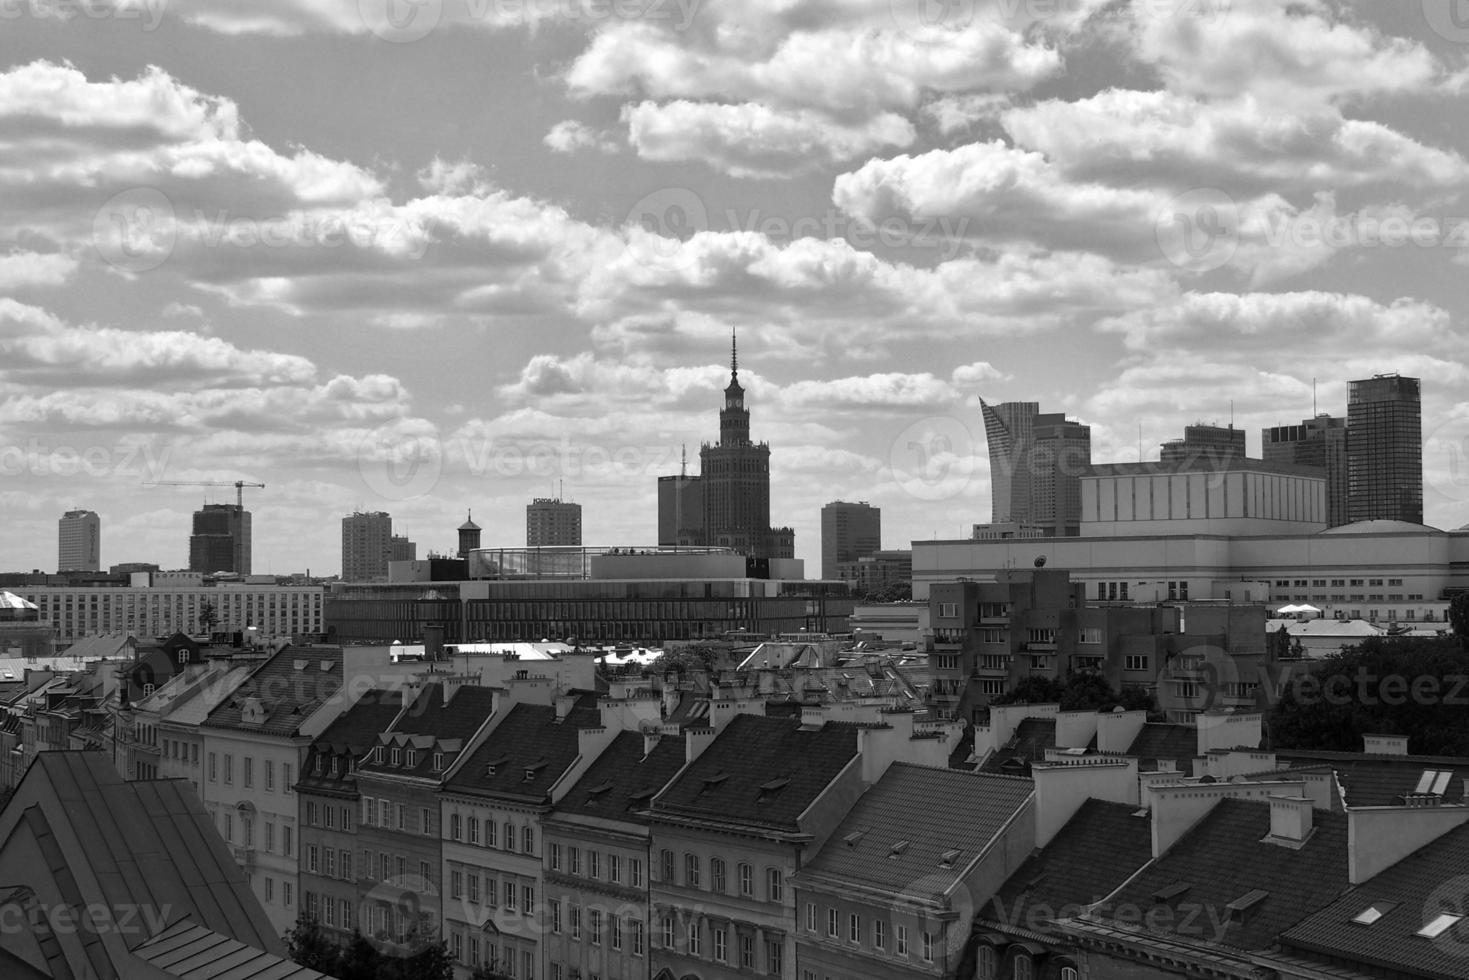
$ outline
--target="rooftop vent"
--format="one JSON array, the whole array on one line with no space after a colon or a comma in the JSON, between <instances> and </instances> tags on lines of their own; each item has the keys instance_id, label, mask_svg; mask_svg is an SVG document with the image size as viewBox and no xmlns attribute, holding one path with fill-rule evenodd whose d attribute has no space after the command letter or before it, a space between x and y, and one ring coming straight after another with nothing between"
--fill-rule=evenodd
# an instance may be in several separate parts
<instances>
[{"instance_id":1,"label":"rooftop vent","mask_svg":"<svg viewBox=\"0 0 1469 980\"><path fill-rule=\"evenodd\" d=\"M849 847L855 847L866 834L866 830L859 830L848 834L843 837L844 843Z\"/></svg>"},{"instance_id":2,"label":"rooftop vent","mask_svg":"<svg viewBox=\"0 0 1469 980\"><path fill-rule=\"evenodd\" d=\"M1249 910L1265 900L1269 895L1268 891L1255 889L1246 893L1225 906L1231 922L1236 923L1242 922Z\"/></svg>"},{"instance_id":3,"label":"rooftop vent","mask_svg":"<svg viewBox=\"0 0 1469 980\"><path fill-rule=\"evenodd\" d=\"M953 868L959 857L961 852L957 849L951 849L944 852L940 857L939 864L941 868L948 869Z\"/></svg>"},{"instance_id":4,"label":"rooftop vent","mask_svg":"<svg viewBox=\"0 0 1469 980\"><path fill-rule=\"evenodd\" d=\"M910 845L910 841L905 839L897 842L891 846L888 857L890 859L896 859L907 851Z\"/></svg>"},{"instance_id":5,"label":"rooftop vent","mask_svg":"<svg viewBox=\"0 0 1469 980\"><path fill-rule=\"evenodd\" d=\"M509 755L502 755L486 763L486 775L491 776L496 775L497 769L508 761Z\"/></svg>"}]
</instances>

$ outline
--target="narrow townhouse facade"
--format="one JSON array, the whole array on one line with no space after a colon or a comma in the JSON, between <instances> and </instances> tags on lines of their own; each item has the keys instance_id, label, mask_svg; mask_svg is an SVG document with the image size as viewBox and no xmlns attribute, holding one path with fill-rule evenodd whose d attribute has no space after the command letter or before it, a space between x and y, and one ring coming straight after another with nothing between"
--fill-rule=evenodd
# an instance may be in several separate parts
<instances>
[{"instance_id":1,"label":"narrow townhouse facade","mask_svg":"<svg viewBox=\"0 0 1469 980\"><path fill-rule=\"evenodd\" d=\"M149 719L157 726L159 746L159 778L186 778L202 801L206 759L201 725L213 710L245 681L260 661L241 662L225 659L208 662L198 673L176 677L153 694L137 703L136 710L140 719Z\"/></svg>"},{"instance_id":2,"label":"narrow townhouse facade","mask_svg":"<svg viewBox=\"0 0 1469 980\"><path fill-rule=\"evenodd\" d=\"M595 976L623 980L649 980L652 974L649 944L651 832L646 811L653 797L688 763L686 737L651 724L643 731L622 731L544 819L545 857L545 886L548 920L544 935L548 980Z\"/></svg>"},{"instance_id":3,"label":"narrow townhouse facade","mask_svg":"<svg viewBox=\"0 0 1469 980\"><path fill-rule=\"evenodd\" d=\"M618 729L608 727L591 691L551 696L549 683L512 684L507 709L482 742L451 773L443 789L445 903L444 930L459 978L484 965L516 980L536 980L550 975L545 937L556 928L572 929L571 910L547 904L543 820L557 801L612 741ZM550 703L530 703L550 697Z\"/></svg>"},{"instance_id":4,"label":"narrow townhouse facade","mask_svg":"<svg viewBox=\"0 0 1469 980\"><path fill-rule=\"evenodd\" d=\"M942 721L915 731L913 713L846 701L805 707L800 717L764 716L764 703L710 701L710 728L689 732L690 739L710 742L652 802L652 967L655 980L695 975L707 980L760 976L793 979L797 976L797 909L794 876L823 845L845 815L894 760L903 759L943 766L958 741L958 725Z\"/></svg>"},{"instance_id":5,"label":"narrow townhouse facade","mask_svg":"<svg viewBox=\"0 0 1469 980\"><path fill-rule=\"evenodd\" d=\"M449 770L496 714L497 690L463 682L462 677L428 674L412 693L407 705L388 727L375 734L373 751L356 769L361 818L357 836L359 892L365 933L386 952L399 956L408 953L416 941L437 942L442 936L443 867L440 787Z\"/></svg>"},{"instance_id":6,"label":"narrow townhouse facade","mask_svg":"<svg viewBox=\"0 0 1469 980\"><path fill-rule=\"evenodd\" d=\"M363 808L357 782L357 770L378 744L378 734L389 729L404 707L402 692L388 689L369 690L313 741L295 788L299 803L301 908L304 915L316 921L330 940L346 946L355 930L370 925L360 920L361 899L358 882L363 873L358 856L359 837L357 824Z\"/></svg>"}]
</instances>

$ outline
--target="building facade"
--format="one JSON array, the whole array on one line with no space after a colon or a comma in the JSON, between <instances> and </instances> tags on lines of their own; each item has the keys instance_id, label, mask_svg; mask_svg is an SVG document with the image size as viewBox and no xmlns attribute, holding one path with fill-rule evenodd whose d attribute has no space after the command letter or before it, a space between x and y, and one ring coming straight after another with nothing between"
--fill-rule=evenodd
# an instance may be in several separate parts
<instances>
[{"instance_id":1,"label":"building facade","mask_svg":"<svg viewBox=\"0 0 1469 980\"><path fill-rule=\"evenodd\" d=\"M393 535L390 539L390 561L417 561L417 551L415 542L405 536Z\"/></svg>"},{"instance_id":2,"label":"building facade","mask_svg":"<svg viewBox=\"0 0 1469 980\"><path fill-rule=\"evenodd\" d=\"M1374 520L1397 520L1421 525L1423 517L1422 429L1420 379L1383 375L1350 383L1347 423L1348 516L1351 521Z\"/></svg>"},{"instance_id":3,"label":"building facade","mask_svg":"<svg viewBox=\"0 0 1469 980\"><path fill-rule=\"evenodd\" d=\"M1163 443L1160 448L1160 461L1164 463L1184 463L1205 464L1231 459L1244 458L1246 454L1246 430L1235 428L1232 424L1225 426L1198 423L1194 425L1186 426L1183 438Z\"/></svg>"},{"instance_id":4,"label":"building facade","mask_svg":"<svg viewBox=\"0 0 1469 980\"><path fill-rule=\"evenodd\" d=\"M287 636L324 632L323 613L324 589L320 586L230 585L210 587L34 587L18 589L16 593L37 606L39 619L55 627L57 644L70 644L85 636L101 633L126 632L142 638L203 630L202 616L208 608L213 614L212 630L236 632L253 626L266 635Z\"/></svg>"},{"instance_id":5,"label":"building facade","mask_svg":"<svg viewBox=\"0 0 1469 980\"><path fill-rule=\"evenodd\" d=\"M526 543L527 547L548 546L578 546L582 544L582 509L580 504L558 498L535 498L526 508Z\"/></svg>"},{"instance_id":6,"label":"building facade","mask_svg":"<svg viewBox=\"0 0 1469 980\"><path fill-rule=\"evenodd\" d=\"M865 502L834 501L823 506L821 513L822 555L821 577L829 580L840 578L840 564L856 561L881 549L881 510Z\"/></svg>"},{"instance_id":7,"label":"building facade","mask_svg":"<svg viewBox=\"0 0 1469 980\"><path fill-rule=\"evenodd\" d=\"M1038 530L1044 536L1076 535L1080 516L1079 478L1091 460L1090 427L1065 418L1061 413L1040 413L1038 402L1015 402L992 405L980 400L991 467L992 497L992 520L996 523L1013 523Z\"/></svg>"},{"instance_id":8,"label":"building facade","mask_svg":"<svg viewBox=\"0 0 1469 980\"><path fill-rule=\"evenodd\" d=\"M232 572L242 575L251 575L252 563L251 514L238 505L228 504L207 504L193 515L192 533L189 540L189 570L203 573Z\"/></svg>"},{"instance_id":9,"label":"building facade","mask_svg":"<svg viewBox=\"0 0 1469 980\"><path fill-rule=\"evenodd\" d=\"M58 572L77 571L99 571L101 567L100 558L100 518L95 512L88 510L72 510L65 513L58 521Z\"/></svg>"},{"instance_id":10,"label":"building facade","mask_svg":"<svg viewBox=\"0 0 1469 980\"><path fill-rule=\"evenodd\" d=\"M1326 481L1327 525L1332 528L1348 523L1348 468L1346 451L1347 419L1323 414L1294 425L1275 426L1262 429L1262 457L1264 461L1314 467L1324 472Z\"/></svg>"},{"instance_id":11,"label":"building facade","mask_svg":"<svg viewBox=\"0 0 1469 980\"><path fill-rule=\"evenodd\" d=\"M695 545L704 541L702 482L698 476L690 476L685 473L658 477L658 542L659 546Z\"/></svg>"},{"instance_id":12,"label":"building facade","mask_svg":"<svg viewBox=\"0 0 1469 980\"><path fill-rule=\"evenodd\" d=\"M355 513L342 518L342 580L347 581L387 581L389 564L393 556L392 516L384 512Z\"/></svg>"}]
</instances>

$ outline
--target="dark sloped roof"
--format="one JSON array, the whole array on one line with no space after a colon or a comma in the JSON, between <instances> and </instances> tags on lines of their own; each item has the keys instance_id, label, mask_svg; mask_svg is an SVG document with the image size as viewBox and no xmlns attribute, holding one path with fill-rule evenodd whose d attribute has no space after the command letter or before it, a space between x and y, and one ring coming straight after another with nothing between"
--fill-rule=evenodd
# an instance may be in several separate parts
<instances>
[{"instance_id":1,"label":"dark sloped roof","mask_svg":"<svg viewBox=\"0 0 1469 980\"><path fill-rule=\"evenodd\" d=\"M1190 772L1190 763L1198 754L1198 736L1196 728L1179 724L1163 723L1146 723L1124 754L1137 758L1144 764L1166 760L1175 761L1182 772Z\"/></svg>"},{"instance_id":2,"label":"dark sloped roof","mask_svg":"<svg viewBox=\"0 0 1469 980\"><path fill-rule=\"evenodd\" d=\"M591 815L645 823L647 819L645 811L654 795L661 790L686 762L684 739L675 737L661 737L650 753L644 754L644 739L640 732L620 733L555 807L558 813Z\"/></svg>"},{"instance_id":3,"label":"dark sloped roof","mask_svg":"<svg viewBox=\"0 0 1469 980\"><path fill-rule=\"evenodd\" d=\"M797 818L857 754L857 728L829 723L820 728L804 728L798 718L741 715L734 717L694 763L655 800L654 816L687 817L798 831Z\"/></svg>"},{"instance_id":4,"label":"dark sloped roof","mask_svg":"<svg viewBox=\"0 0 1469 980\"><path fill-rule=\"evenodd\" d=\"M493 713L495 692L490 688L468 685L461 686L453 692L446 704L442 686L436 683L426 685L390 726L378 730L394 736L387 744L405 747L414 744L413 737L434 740L416 754L414 767L406 766L406 753L399 757L404 764L393 766L389 755L381 762L364 761L360 767L361 772L432 777L438 776L432 768L434 743L450 740L459 740L466 743ZM454 754L447 754L445 768L452 764ZM456 753L460 750L451 748L447 752Z\"/></svg>"},{"instance_id":5,"label":"dark sloped roof","mask_svg":"<svg viewBox=\"0 0 1469 980\"><path fill-rule=\"evenodd\" d=\"M40 752L21 783L44 778L60 802L59 812L32 806L28 818L41 835L50 835L58 819L69 822L81 852L58 855L64 866L52 870L75 884L72 862L89 869L99 882L101 895L87 895L82 904L99 900L111 907L153 910L174 922L187 915L193 922L270 953L284 954L282 944L187 780L123 781L103 753L84 751ZM124 938L133 949L150 937L143 928ZM136 926L149 926L147 916L139 916Z\"/></svg>"},{"instance_id":6,"label":"dark sloped roof","mask_svg":"<svg viewBox=\"0 0 1469 980\"><path fill-rule=\"evenodd\" d=\"M1460 980L1469 974L1469 917L1434 940L1415 935L1439 909L1463 913L1464 882L1469 881L1469 826L1461 826L1427 845L1298 923L1280 938L1283 948L1397 971L1416 977ZM1377 903L1393 903L1373 925L1361 925L1351 920Z\"/></svg>"},{"instance_id":7,"label":"dark sloped roof","mask_svg":"<svg viewBox=\"0 0 1469 980\"><path fill-rule=\"evenodd\" d=\"M139 959L182 980L332 980L326 975L276 955L248 946L228 937L188 922L180 922L139 947L136 952Z\"/></svg>"},{"instance_id":8,"label":"dark sloped roof","mask_svg":"<svg viewBox=\"0 0 1469 980\"><path fill-rule=\"evenodd\" d=\"M1357 807L1401 804L1403 796L1413 793L1426 770L1449 771L1452 775L1443 797L1444 802L1455 803L1464 802L1465 779L1469 779L1469 759L1458 757L1365 755L1356 753L1288 750L1277 754L1278 764L1289 763L1294 769L1326 764L1338 774L1348 805Z\"/></svg>"},{"instance_id":9,"label":"dark sloped roof","mask_svg":"<svg viewBox=\"0 0 1469 980\"><path fill-rule=\"evenodd\" d=\"M863 795L806 870L901 893L921 881L926 894L937 893L962 877L968 866L1033 795L1034 783L1027 779L894 763L874 786Z\"/></svg>"},{"instance_id":10,"label":"dark sloped roof","mask_svg":"<svg viewBox=\"0 0 1469 980\"><path fill-rule=\"evenodd\" d=\"M1189 889L1166 898L1174 914L1157 916L1148 926L1194 944L1222 945L1249 951L1268 948L1284 930L1336 898L1347 886L1347 815L1314 810L1312 836L1298 849L1262 842L1271 829L1271 803L1262 801L1224 799L1220 802L1163 856L1134 879L1113 900L1114 907L1150 909L1162 904L1155 894L1186 883ZM1227 907L1256 891L1266 894L1243 914L1242 921L1232 921Z\"/></svg>"},{"instance_id":11,"label":"dark sloped roof","mask_svg":"<svg viewBox=\"0 0 1469 980\"><path fill-rule=\"evenodd\" d=\"M551 788L579 754L578 728L600 726L600 712L595 708L595 694L583 694L564 720L557 720L555 707L526 704L516 704L444 787L447 792L489 796L503 796L543 803ZM493 762L494 774L488 771Z\"/></svg>"},{"instance_id":12,"label":"dark sloped roof","mask_svg":"<svg viewBox=\"0 0 1469 980\"><path fill-rule=\"evenodd\" d=\"M1051 841L1016 870L984 908L980 917L1017 929L1050 932L1048 924L1054 919L1076 915L1079 906L1099 902L1151 859L1151 823L1147 815L1137 816L1137 806L1088 799Z\"/></svg>"},{"instance_id":13,"label":"dark sloped roof","mask_svg":"<svg viewBox=\"0 0 1469 980\"><path fill-rule=\"evenodd\" d=\"M996 750L983 764L982 771L992 773L1028 774L1033 761L1044 761L1046 750L1056 748L1056 723L1054 718L1026 718L1018 724L1010 741L1003 747Z\"/></svg>"},{"instance_id":14,"label":"dark sloped roof","mask_svg":"<svg viewBox=\"0 0 1469 980\"><path fill-rule=\"evenodd\" d=\"M365 755L377 744L377 735L389 728L402 709L402 694L397 691L376 689L367 692L350 708L335 720L313 743L303 766L297 786L303 789L316 789L355 792L356 769ZM349 754L355 761L353 767L340 767L334 775L328 764L324 764L322 773L317 773L317 759Z\"/></svg>"},{"instance_id":15,"label":"dark sloped roof","mask_svg":"<svg viewBox=\"0 0 1469 980\"><path fill-rule=\"evenodd\" d=\"M287 646L263 663L228 697L213 710L202 724L209 727L233 728L274 735L292 736L319 706L332 697L342 685L343 655L340 647L295 647ZM259 698L266 712L264 723L247 725L242 718L243 705L251 698Z\"/></svg>"}]
</instances>

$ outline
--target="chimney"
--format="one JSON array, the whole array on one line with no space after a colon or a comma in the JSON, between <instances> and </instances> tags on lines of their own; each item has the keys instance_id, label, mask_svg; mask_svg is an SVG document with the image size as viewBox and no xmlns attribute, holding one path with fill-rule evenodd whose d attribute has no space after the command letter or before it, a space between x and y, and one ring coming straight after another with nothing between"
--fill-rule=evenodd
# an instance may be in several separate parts
<instances>
[{"instance_id":1,"label":"chimney","mask_svg":"<svg viewBox=\"0 0 1469 980\"><path fill-rule=\"evenodd\" d=\"M1408 754L1408 737L1404 735L1372 734L1364 734L1364 753L1368 754L1383 755L1404 756Z\"/></svg>"},{"instance_id":2,"label":"chimney","mask_svg":"<svg viewBox=\"0 0 1469 980\"><path fill-rule=\"evenodd\" d=\"M576 701L575 697L571 695L558 695L555 699L556 718L558 722L565 720L574 706Z\"/></svg>"},{"instance_id":3,"label":"chimney","mask_svg":"<svg viewBox=\"0 0 1469 980\"><path fill-rule=\"evenodd\" d=\"M661 728L655 724L645 724L642 729L644 756L651 754L659 743L661 739Z\"/></svg>"},{"instance_id":4,"label":"chimney","mask_svg":"<svg viewBox=\"0 0 1469 980\"><path fill-rule=\"evenodd\" d=\"M1271 816L1270 833L1266 841L1292 847L1299 847L1307 841L1313 832L1313 816L1312 801L1305 796L1285 797L1270 798Z\"/></svg>"}]
</instances>

